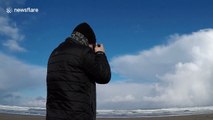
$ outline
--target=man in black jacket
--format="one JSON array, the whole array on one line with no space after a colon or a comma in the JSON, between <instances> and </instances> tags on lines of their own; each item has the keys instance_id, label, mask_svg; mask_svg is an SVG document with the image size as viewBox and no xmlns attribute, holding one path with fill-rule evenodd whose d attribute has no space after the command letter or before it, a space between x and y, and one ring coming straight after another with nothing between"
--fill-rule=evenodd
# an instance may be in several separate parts
<instances>
[{"instance_id":1,"label":"man in black jacket","mask_svg":"<svg viewBox=\"0 0 213 120\"><path fill-rule=\"evenodd\" d=\"M86 23L82 23L75 28L72 33L71 37L68 38L55 49L54 50L49 57L47 73L47 98L46 109L47 111L46 116L46 120L96 120L96 83L105 84L109 82L111 77L110 67L105 54L103 45L96 45L96 38L94 33L91 27Z\"/></svg>"}]
</instances>

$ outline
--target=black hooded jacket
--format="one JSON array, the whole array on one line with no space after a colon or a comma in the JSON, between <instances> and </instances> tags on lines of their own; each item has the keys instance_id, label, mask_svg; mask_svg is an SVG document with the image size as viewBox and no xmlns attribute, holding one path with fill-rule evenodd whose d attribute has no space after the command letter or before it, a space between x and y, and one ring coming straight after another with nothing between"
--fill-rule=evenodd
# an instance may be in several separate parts
<instances>
[{"instance_id":1,"label":"black hooded jacket","mask_svg":"<svg viewBox=\"0 0 213 120\"><path fill-rule=\"evenodd\" d=\"M111 77L110 67L108 63L107 59L104 53L95 53L90 47L79 44L74 41L70 38L68 38L55 49L51 54L49 58L48 64L47 75L47 100L46 107L47 111L46 116L46 120L96 120L96 83L105 84L109 82Z\"/></svg>"}]
</instances>

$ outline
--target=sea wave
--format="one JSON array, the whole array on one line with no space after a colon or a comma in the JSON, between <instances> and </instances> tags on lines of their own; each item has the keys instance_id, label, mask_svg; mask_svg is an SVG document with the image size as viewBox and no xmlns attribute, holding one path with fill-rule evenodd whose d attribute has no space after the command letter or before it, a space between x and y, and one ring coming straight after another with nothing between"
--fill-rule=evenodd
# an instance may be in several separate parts
<instances>
[{"instance_id":1,"label":"sea wave","mask_svg":"<svg viewBox=\"0 0 213 120\"><path fill-rule=\"evenodd\" d=\"M41 107L28 107L16 106L0 105L0 113L16 114L27 115L32 115L45 116L46 112L46 109Z\"/></svg>"},{"instance_id":2,"label":"sea wave","mask_svg":"<svg viewBox=\"0 0 213 120\"><path fill-rule=\"evenodd\" d=\"M128 110L98 110L97 112L97 116L103 118L129 118L146 117L156 117L173 116L181 116L188 115L205 114L209 114L213 113L213 106L206 106L204 107L195 107L177 108L171 108L153 109L146 109Z\"/></svg>"},{"instance_id":3,"label":"sea wave","mask_svg":"<svg viewBox=\"0 0 213 120\"><path fill-rule=\"evenodd\" d=\"M147 117L154 117L173 116L178 116L189 115L204 114L208 114L213 113L213 106L207 106L203 107L194 107L176 108L171 108L153 109L144 109L126 110L97 110L97 117L100 118L128 118ZM14 106L0 105L0 113L18 114L25 115L32 115L45 116L46 114L46 109L41 107L28 107Z\"/></svg>"}]
</instances>

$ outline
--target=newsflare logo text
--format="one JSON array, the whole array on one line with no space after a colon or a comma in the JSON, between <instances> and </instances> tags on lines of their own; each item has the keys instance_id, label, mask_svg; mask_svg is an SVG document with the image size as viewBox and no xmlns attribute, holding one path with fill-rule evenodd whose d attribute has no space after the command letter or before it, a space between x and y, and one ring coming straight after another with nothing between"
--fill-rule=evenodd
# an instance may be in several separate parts
<instances>
[{"instance_id":1,"label":"newsflare logo text","mask_svg":"<svg viewBox=\"0 0 213 120\"><path fill-rule=\"evenodd\" d=\"M29 8L31 7L23 8L15 8L7 7L6 9L6 13L38 13L39 11L39 9L37 8Z\"/></svg>"}]
</instances>

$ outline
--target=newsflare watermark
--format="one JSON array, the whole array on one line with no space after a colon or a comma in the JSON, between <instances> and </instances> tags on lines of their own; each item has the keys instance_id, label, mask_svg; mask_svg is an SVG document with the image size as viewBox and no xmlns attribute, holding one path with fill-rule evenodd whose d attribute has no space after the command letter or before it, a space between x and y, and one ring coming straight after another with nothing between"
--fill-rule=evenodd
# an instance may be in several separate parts
<instances>
[{"instance_id":1,"label":"newsflare watermark","mask_svg":"<svg viewBox=\"0 0 213 120\"><path fill-rule=\"evenodd\" d=\"M39 9L37 8L33 8L29 7L25 8L16 8L8 7L4 10L6 10L6 13L10 14L11 13L38 13L39 11Z\"/></svg>"}]
</instances>

